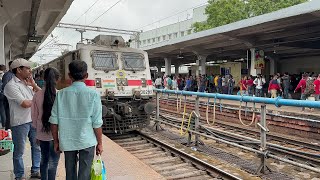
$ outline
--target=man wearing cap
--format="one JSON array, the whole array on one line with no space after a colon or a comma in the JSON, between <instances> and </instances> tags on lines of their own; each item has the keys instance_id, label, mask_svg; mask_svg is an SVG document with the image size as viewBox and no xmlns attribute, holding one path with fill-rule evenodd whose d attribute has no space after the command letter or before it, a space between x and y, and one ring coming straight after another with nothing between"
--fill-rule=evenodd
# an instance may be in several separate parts
<instances>
[{"instance_id":1,"label":"man wearing cap","mask_svg":"<svg viewBox=\"0 0 320 180\"><path fill-rule=\"evenodd\" d=\"M12 133L12 138L14 146L13 159L13 163L14 169L15 179L20 180L24 180L25 176L23 158L24 151L26 139L27 135L31 145L32 157L31 178L40 178L40 161L41 157L40 152L40 147L36 143L36 130L32 126L31 113L31 109L32 101L34 93L40 89L35 82L32 77L31 66L31 62L21 58L12 61L10 68L14 75L12 79L8 82L4 89L4 94L7 98L9 103L10 109L10 117Z\"/></svg>"}]
</instances>

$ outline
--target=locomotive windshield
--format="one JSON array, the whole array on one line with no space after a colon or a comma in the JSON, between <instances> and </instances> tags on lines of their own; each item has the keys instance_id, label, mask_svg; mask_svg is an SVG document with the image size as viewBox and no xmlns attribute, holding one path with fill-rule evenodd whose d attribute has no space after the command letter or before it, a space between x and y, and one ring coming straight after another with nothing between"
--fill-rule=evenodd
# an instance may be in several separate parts
<instances>
[{"instance_id":1,"label":"locomotive windshield","mask_svg":"<svg viewBox=\"0 0 320 180\"><path fill-rule=\"evenodd\" d=\"M145 65L144 55L140 53L124 52L123 54L122 52L121 60L122 58L124 69L127 70L133 70L131 71L140 70L144 70L146 68Z\"/></svg>"},{"instance_id":2,"label":"locomotive windshield","mask_svg":"<svg viewBox=\"0 0 320 180\"><path fill-rule=\"evenodd\" d=\"M93 64L93 68L97 70L113 70L118 69L117 57L116 53L112 52L101 52L97 51L92 53Z\"/></svg>"}]
</instances>

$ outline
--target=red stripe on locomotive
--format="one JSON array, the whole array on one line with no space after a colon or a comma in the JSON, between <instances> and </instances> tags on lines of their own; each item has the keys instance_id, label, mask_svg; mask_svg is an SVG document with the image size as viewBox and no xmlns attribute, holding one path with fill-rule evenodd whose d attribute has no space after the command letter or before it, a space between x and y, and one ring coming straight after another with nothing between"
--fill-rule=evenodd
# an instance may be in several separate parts
<instances>
[{"instance_id":1,"label":"red stripe on locomotive","mask_svg":"<svg viewBox=\"0 0 320 180\"><path fill-rule=\"evenodd\" d=\"M95 86L95 80L87 80L89 79L85 80L86 87L87 86Z\"/></svg>"}]
</instances>

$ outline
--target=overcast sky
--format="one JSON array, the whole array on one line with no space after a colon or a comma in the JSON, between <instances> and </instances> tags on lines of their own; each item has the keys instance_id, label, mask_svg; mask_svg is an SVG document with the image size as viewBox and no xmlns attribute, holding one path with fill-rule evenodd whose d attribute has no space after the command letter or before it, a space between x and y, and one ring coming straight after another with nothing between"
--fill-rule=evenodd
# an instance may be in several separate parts
<instances>
[{"instance_id":1,"label":"overcast sky","mask_svg":"<svg viewBox=\"0 0 320 180\"><path fill-rule=\"evenodd\" d=\"M75 0L61 21L61 22L105 27L130 30L141 30L145 31L187 19L192 17L192 8L205 4L208 0L122 0L111 9L108 12L105 11L120 0ZM75 49L76 43L80 41L80 33L74 30L67 29L55 28L52 33L54 40L49 36L44 43L39 47L46 45L46 48L36 53L32 60L41 62L40 59L44 59L48 61L55 58L53 54L60 54L61 50L67 48L67 45L54 46L53 48L48 48L50 44L70 44L69 50ZM84 38L92 39L99 33L95 32L84 32ZM95 21L94 20L105 12L105 14ZM94 4L94 6L90 9L88 8ZM128 40L128 36L124 38ZM41 58L40 58L41 55L45 55ZM88 12L84 14L87 10Z\"/></svg>"}]
</instances>

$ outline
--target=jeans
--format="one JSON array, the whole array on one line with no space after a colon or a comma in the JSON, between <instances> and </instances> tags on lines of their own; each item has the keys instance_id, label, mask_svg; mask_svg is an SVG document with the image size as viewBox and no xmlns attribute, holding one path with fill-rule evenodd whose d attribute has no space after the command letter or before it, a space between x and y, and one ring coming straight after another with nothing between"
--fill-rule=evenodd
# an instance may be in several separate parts
<instances>
[{"instance_id":1,"label":"jeans","mask_svg":"<svg viewBox=\"0 0 320 180\"><path fill-rule=\"evenodd\" d=\"M6 121L5 125L5 129L9 129L11 128L10 121L10 114L9 105L8 101L6 97L4 97L3 102L5 111Z\"/></svg>"},{"instance_id":2,"label":"jeans","mask_svg":"<svg viewBox=\"0 0 320 180\"><path fill-rule=\"evenodd\" d=\"M54 145L53 141L40 141L41 153L41 164L40 166L41 180L55 180L57 168L60 156L60 154L56 153L54 150Z\"/></svg>"},{"instance_id":3,"label":"jeans","mask_svg":"<svg viewBox=\"0 0 320 180\"><path fill-rule=\"evenodd\" d=\"M76 151L64 151L65 157L66 178L66 180L90 180L90 175L93 158L94 158L95 146L93 146L88 148ZM79 165L78 174L77 171L77 167L78 153L79 155Z\"/></svg>"},{"instance_id":4,"label":"jeans","mask_svg":"<svg viewBox=\"0 0 320 180\"><path fill-rule=\"evenodd\" d=\"M258 97L262 97L263 96L263 92L262 89L257 89L256 87L256 91L255 94L256 92L255 96Z\"/></svg>"},{"instance_id":5,"label":"jeans","mask_svg":"<svg viewBox=\"0 0 320 180\"><path fill-rule=\"evenodd\" d=\"M314 94L315 100L315 101L319 101L319 98L320 94Z\"/></svg>"},{"instance_id":6,"label":"jeans","mask_svg":"<svg viewBox=\"0 0 320 180\"><path fill-rule=\"evenodd\" d=\"M228 94L231 95L233 94L233 91L234 87L232 86L233 87L228 87Z\"/></svg>"},{"instance_id":7,"label":"jeans","mask_svg":"<svg viewBox=\"0 0 320 180\"><path fill-rule=\"evenodd\" d=\"M248 86L248 90L247 88L248 92L248 95L251 96L252 96L254 92L253 91L253 86Z\"/></svg>"},{"instance_id":8,"label":"jeans","mask_svg":"<svg viewBox=\"0 0 320 180\"><path fill-rule=\"evenodd\" d=\"M307 95L302 93L301 96L300 100L301 99L302 100L306 100L307 99ZM305 109L305 107L302 107L302 111L306 110Z\"/></svg>"},{"instance_id":9,"label":"jeans","mask_svg":"<svg viewBox=\"0 0 320 180\"><path fill-rule=\"evenodd\" d=\"M36 132L35 128L32 127L32 122L28 123L17 126L12 127L12 139L14 146L13 159L14 173L16 178L24 177L24 168L23 157L25 146L26 140L27 135L28 137L31 145L31 149L32 163L31 172L39 172L40 168L40 163L41 155L40 148L36 143Z\"/></svg>"},{"instance_id":10,"label":"jeans","mask_svg":"<svg viewBox=\"0 0 320 180\"><path fill-rule=\"evenodd\" d=\"M204 92L206 87L207 86L200 86L199 92Z\"/></svg>"},{"instance_id":11,"label":"jeans","mask_svg":"<svg viewBox=\"0 0 320 180\"><path fill-rule=\"evenodd\" d=\"M284 90L283 95L285 99L288 99L289 97L289 88L284 88Z\"/></svg>"},{"instance_id":12,"label":"jeans","mask_svg":"<svg viewBox=\"0 0 320 180\"><path fill-rule=\"evenodd\" d=\"M6 118L5 109L4 104L5 106L4 102L4 98L2 97L0 101L0 116L2 128L3 127L7 126L6 125ZM1 94L0 94L0 96L5 96Z\"/></svg>"}]
</instances>

